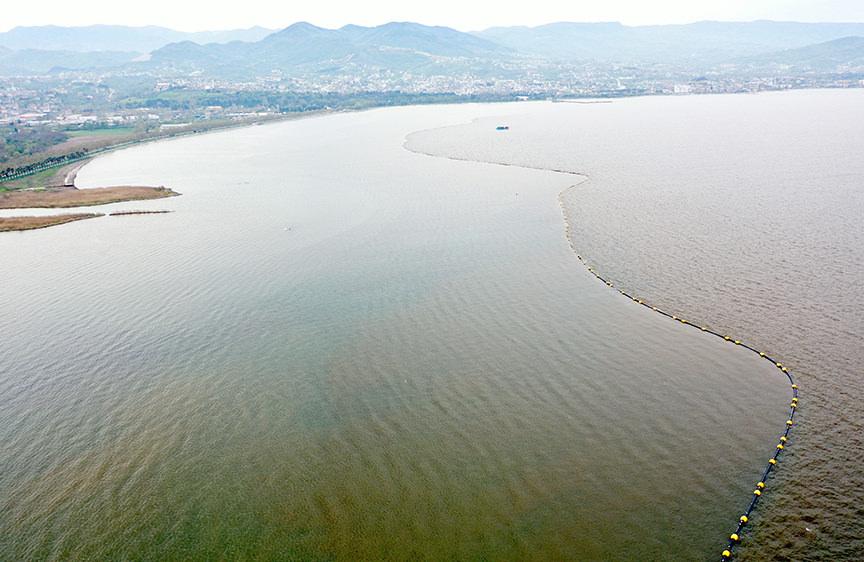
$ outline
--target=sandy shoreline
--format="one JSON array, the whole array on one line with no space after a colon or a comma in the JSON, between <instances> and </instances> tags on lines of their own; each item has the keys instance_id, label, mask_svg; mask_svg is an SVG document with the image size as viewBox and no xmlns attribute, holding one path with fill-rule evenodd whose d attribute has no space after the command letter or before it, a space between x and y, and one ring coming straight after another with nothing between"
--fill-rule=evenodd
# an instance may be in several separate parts
<instances>
[{"instance_id":1,"label":"sandy shoreline","mask_svg":"<svg viewBox=\"0 0 864 562\"><path fill-rule=\"evenodd\" d=\"M62 186L69 187L74 187L77 174L82 168L92 160L92 158L73 163L69 168L65 169L61 168L61 172L64 172L63 177Z\"/></svg>"}]
</instances>

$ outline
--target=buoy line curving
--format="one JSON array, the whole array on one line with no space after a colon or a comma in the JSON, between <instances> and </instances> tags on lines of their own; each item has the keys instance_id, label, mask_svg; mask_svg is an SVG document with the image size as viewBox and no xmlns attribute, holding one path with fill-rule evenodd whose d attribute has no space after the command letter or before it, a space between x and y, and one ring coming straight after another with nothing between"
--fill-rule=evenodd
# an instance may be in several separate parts
<instances>
[{"instance_id":1,"label":"buoy line curving","mask_svg":"<svg viewBox=\"0 0 864 562\"><path fill-rule=\"evenodd\" d=\"M799 401L799 388L787 367L767 354L729 335L720 333L708 327L691 323L621 289L616 289L618 293L636 303L675 321L720 338L732 344L746 349L769 361L786 376L792 391L792 397L784 430L760 479L755 485L751 499L747 507L739 518L735 529L728 538L726 547L721 554L721 562L731 560L734 547L741 541L741 534L765 489L768 476L776 470L781 454L788 445L790 432L795 423L794 419ZM408 135L403 143L404 149L417 154L456 161L470 162L543 171L580 177L581 181L567 187L557 195L565 227L565 237L572 252L593 276L611 288L615 288L613 283L598 273L577 250L573 241L572 230L564 198L568 192L589 181L590 177L587 173L561 169L553 169L502 162L474 160L466 158L436 154L419 150L409 147L409 140L414 133Z\"/></svg>"},{"instance_id":2,"label":"buoy line curving","mask_svg":"<svg viewBox=\"0 0 864 562\"><path fill-rule=\"evenodd\" d=\"M767 354L729 335L719 333L706 326L700 326L651 304L644 300L621 289L616 289L618 293L636 303L680 323L720 338L729 343L746 349L769 361L785 375L791 387L793 397L789 406L789 414L782 434L771 458L767 461L765 469L760 479L756 484L748 506L739 518L735 530L730 534L726 547L721 554L721 561L731 560L734 547L741 541L742 531L766 488L766 481L771 472L776 470L780 455L788 445L790 432L795 423L794 419L799 400L799 389L787 367ZM573 185L560 192L558 197L565 225L565 235L569 246L579 260L593 276L611 288L615 288L613 283L595 270L575 248L569 217L564 199L566 193L588 180L586 175L584 181Z\"/></svg>"}]
</instances>

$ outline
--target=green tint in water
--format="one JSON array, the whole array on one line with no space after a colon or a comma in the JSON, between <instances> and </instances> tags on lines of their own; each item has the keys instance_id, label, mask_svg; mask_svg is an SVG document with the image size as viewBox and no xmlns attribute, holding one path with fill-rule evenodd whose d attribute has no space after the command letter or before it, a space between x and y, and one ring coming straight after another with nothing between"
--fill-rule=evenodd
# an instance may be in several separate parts
<instances>
[{"instance_id":1,"label":"green tint in water","mask_svg":"<svg viewBox=\"0 0 864 562\"><path fill-rule=\"evenodd\" d=\"M402 108L300 121L143 146L97 159L78 176L85 183L166 184L185 195L164 203L174 214L105 219L0 240L4 346L0 350L0 558L266 559L705 559L720 545L773 445L788 397L782 378L755 357L652 314L596 282L576 261L565 241L557 197L568 181L555 174L433 159L401 149L406 133L461 121L501 107Z\"/></svg>"}]
</instances>

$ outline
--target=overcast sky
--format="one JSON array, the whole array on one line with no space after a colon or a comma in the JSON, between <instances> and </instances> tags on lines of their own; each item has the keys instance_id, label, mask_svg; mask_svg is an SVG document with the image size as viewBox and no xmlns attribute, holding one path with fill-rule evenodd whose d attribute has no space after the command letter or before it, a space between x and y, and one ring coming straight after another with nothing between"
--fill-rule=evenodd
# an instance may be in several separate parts
<instances>
[{"instance_id":1,"label":"overcast sky","mask_svg":"<svg viewBox=\"0 0 864 562\"><path fill-rule=\"evenodd\" d=\"M297 21L307 21L323 27L338 27L348 23L375 25L392 21L414 21L426 24L448 26L463 30L475 30L498 25L535 25L557 21L618 21L631 25L689 22L708 19L737 21L759 19L806 21L864 22L864 0L522 0L475 1L467 0L428 0L421 2L409 0L259 0L197 2L178 0L149 0L145 2L126 2L122 0L46 0L27 2L9 0L4 3L0 16L0 31L19 25L87 25L91 24L158 25L188 31L237 28L258 25L270 28L281 28Z\"/></svg>"}]
</instances>

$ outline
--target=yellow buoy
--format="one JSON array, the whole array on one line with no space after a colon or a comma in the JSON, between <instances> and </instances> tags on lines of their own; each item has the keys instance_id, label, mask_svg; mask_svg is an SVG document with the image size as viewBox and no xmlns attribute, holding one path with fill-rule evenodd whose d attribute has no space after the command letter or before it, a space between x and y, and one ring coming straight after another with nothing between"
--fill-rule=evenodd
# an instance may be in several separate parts
<instances>
[{"instance_id":1,"label":"yellow buoy","mask_svg":"<svg viewBox=\"0 0 864 562\"><path fill-rule=\"evenodd\" d=\"M761 481L757 483L757 487L761 489L764 489L765 487L765 483Z\"/></svg>"},{"instance_id":2,"label":"yellow buoy","mask_svg":"<svg viewBox=\"0 0 864 562\"><path fill-rule=\"evenodd\" d=\"M759 489L755 489L753 493L757 496L761 496L761 491Z\"/></svg>"},{"instance_id":3,"label":"yellow buoy","mask_svg":"<svg viewBox=\"0 0 864 562\"><path fill-rule=\"evenodd\" d=\"M738 541L739 540L739 536L735 533L733 533L730 537L730 539L734 541Z\"/></svg>"},{"instance_id":4,"label":"yellow buoy","mask_svg":"<svg viewBox=\"0 0 864 562\"><path fill-rule=\"evenodd\" d=\"M798 389L798 388L797 384L792 384L791 387L793 389Z\"/></svg>"},{"instance_id":5,"label":"yellow buoy","mask_svg":"<svg viewBox=\"0 0 864 562\"><path fill-rule=\"evenodd\" d=\"M784 449L784 447L782 443L777 445L777 449L781 449L780 450Z\"/></svg>"},{"instance_id":6,"label":"yellow buoy","mask_svg":"<svg viewBox=\"0 0 864 562\"><path fill-rule=\"evenodd\" d=\"M731 552L729 550L725 550L722 552L722 556L727 558L731 556Z\"/></svg>"},{"instance_id":7,"label":"yellow buoy","mask_svg":"<svg viewBox=\"0 0 864 562\"><path fill-rule=\"evenodd\" d=\"M786 367L782 367L781 369L784 373L788 372L787 368Z\"/></svg>"},{"instance_id":8,"label":"yellow buoy","mask_svg":"<svg viewBox=\"0 0 864 562\"><path fill-rule=\"evenodd\" d=\"M768 460L769 464L774 465L776 465L777 462L776 459L773 458Z\"/></svg>"},{"instance_id":9,"label":"yellow buoy","mask_svg":"<svg viewBox=\"0 0 864 562\"><path fill-rule=\"evenodd\" d=\"M748 518L746 515L742 515L740 518L740 522L742 523L746 523L748 522Z\"/></svg>"},{"instance_id":10,"label":"yellow buoy","mask_svg":"<svg viewBox=\"0 0 864 562\"><path fill-rule=\"evenodd\" d=\"M729 336L724 336L724 340L729 341L731 340L731 337Z\"/></svg>"},{"instance_id":11,"label":"yellow buoy","mask_svg":"<svg viewBox=\"0 0 864 562\"><path fill-rule=\"evenodd\" d=\"M741 341L740 340L736 340L733 342L737 345L740 345L741 343Z\"/></svg>"},{"instance_id":12,"label":"yellow buoy","mask_svg":"<svg viewBox=\"0 0 864 562\"><path fill-rule=\"evenodd\" d=\"M791 420L787 420L786 424L788 425L786 426L792 426L794 422Z\"/></svg>"},{"instance_id":13,"label":"yellow buoy","mask_svg":"<svg viewBox=\"0 0 864 562\"><path fill-rule=\"evenodd\" d=\"M782 364L778 362L774 364L779 368L782 368Z\"/></svg>"},{"instance_id":14,"label":"yellow buoy","mask_svg":"<svg viewBox=\"0 0 864 562\"><path fill-rule=\"evenodd\" d=\"M781 436L780 441L785 443L786 442L788 441L788 438L784 436Z\"/></svg>"},{"instance_id":15,"label":"yellow buoy","mask_svg":"<svg viewBox=\"0 0 864 562\"><path fill-rule=\"evenodd\" d=\"M765 357L765 353L763 352L759 352L760 357Z\"/></svg>"}]
</instances>

